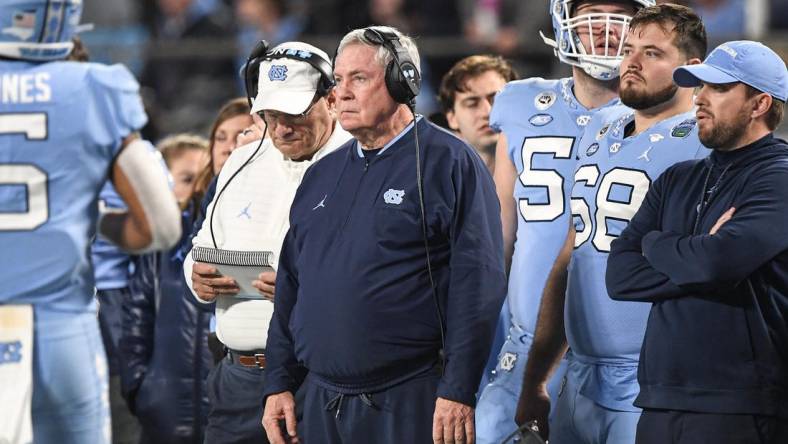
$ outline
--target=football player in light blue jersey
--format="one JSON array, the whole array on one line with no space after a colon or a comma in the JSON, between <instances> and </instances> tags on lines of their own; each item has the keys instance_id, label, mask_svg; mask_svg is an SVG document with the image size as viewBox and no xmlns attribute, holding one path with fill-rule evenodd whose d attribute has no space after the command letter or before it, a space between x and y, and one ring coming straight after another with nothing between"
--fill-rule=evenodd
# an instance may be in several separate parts
<instances>
[{"instance_id":1,"label":"football player in light blue jersey","mask_svg":"<svg viewBox=\"0 0 788 444\"><path fill-rule=\"evenodd\" d=\"M532 408L543 399L540 393L549 376L550 367L559 361L568 343L567 370L550 429L540 431L554 443L633 443L640 411L632 405L639 389L636 378L637 364L649 307L641 308L608 299L605 283L606 262L611 241L620 234L639 207L651 183L671 164L709 154L698 139L694 116L692 90L675 87L670 75L677 66L699 63L706 50L706 35L701 21L689 8L668 4L643 8L632 19L624 46L619 93L623 104L601 110L590 120L578 145L578 160L571 197L573 225L548 279L537 324L537 332L525 374L517 421L544 420L544 413ZM548 357L538 363L533 356Z\"/></svg>"},{"instance_id":2,"label":"football player in light blue jersey","mask_svg":"<svg viewBox=\"0 0 788 444\"><path fill-rule=\"evenodd\" d=\"M508 338L498 353L498 363L492 380L482 391L476 411L477 438L480 443L499 443L517 428L514 418L526 361L532 342L544 284L566 236L570 218L569 198L580 136L596 110L618 103L618 66L621 60L622 42L630 18L638 8L651 5L653 1L629 1L623 0L589 1L552 0L550 10L556 40L544 38L545 42L554 47L559 60L573 66L573 77L556 80L534 78L511 82L496 96L489 123L500 134L496 151L495 181L501 206L507 264L510 264L507 301L511 322ZM563 371L559 369L548 388L554 399L557 395Z\"/></svg>"},{"instance_id":3,"label":"football player in light blue jersey","mask_svg":"<svg viewBox=\"0 0 788 444\"><path fill-rule=\"evenodd\" d=\"M71 37L78 31L82 0L5 0L0 7L0 241L0 275L4 284L0 294L0 381L0 406L0 441L47 443L105 443L110 442L106 363L95 313L93 274L88 256L90 239L96 230L126 250L139 251L167 248L178 240L180 233L179 211L165 176L148 150L150 144L139 139L135 132L146 122L136 81L124 67L62 61L72 49ZM130 210L98 215L97 196L108 175Z\"/></svg>"}]
</instances>

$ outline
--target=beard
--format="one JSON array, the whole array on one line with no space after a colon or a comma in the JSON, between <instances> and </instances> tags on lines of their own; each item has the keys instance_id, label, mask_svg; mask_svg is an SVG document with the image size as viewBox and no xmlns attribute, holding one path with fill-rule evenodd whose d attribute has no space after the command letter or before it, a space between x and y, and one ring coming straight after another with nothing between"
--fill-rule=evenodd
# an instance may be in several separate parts
<instances>
[{"instance_id":1,"label":"beard","mask_svg":"<svg viewBox=\"0 0 788 444\"><path fill-rule=\"evenodd\" d=\"M631 87L625 87L621 88L619 93L621 102L625 105L636 110L644 110L664 103L673 98L678 90L678 86L671 84L660 90L653 92L644 91L639 91Z\"/></svg>"},{"instance_id":2,"label":"beard","mask_svg":"<svg viewBox=\"0 0 788 444\"><path fill-rule=\"evenodd\" d=\"M735 144L745 132L750 122L749 112L742 108L732 119L727 121L720 121L706 130L699 128L698 136L702 144L708 148L725 151L736 148Z\"/></svg>"}]
</instances>

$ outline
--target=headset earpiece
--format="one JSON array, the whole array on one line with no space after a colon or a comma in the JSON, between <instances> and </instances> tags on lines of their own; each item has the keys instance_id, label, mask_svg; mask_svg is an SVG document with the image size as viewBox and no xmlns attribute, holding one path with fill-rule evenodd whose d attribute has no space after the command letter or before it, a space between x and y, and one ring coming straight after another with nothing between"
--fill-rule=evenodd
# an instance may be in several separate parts
<instances>
[{"instance_id":1,"label":"headset earpiece","mask_svg":"<svg viewBox=\"0 0 788 444\"><path fill-rule=\"evenodd\" d=\"M268 42L264 40L260 40L254 47L248 57L244 69L244 81L247 99L250 109L252 106L252 101L257 95L258 85L257 81L259 74L259 66L268 50Z\"/></svg>"},{"instance_id":2,"label":"headset earpiece","mask_svg":"<svg viewBox=\"0 0 788 444\"><path fill-rule=\"evenodd\" d=\"M415 106L415 98L419 94L421 81L420 74L418 69L396 34L368 27L364 32L365 38L375 44L385 47L393 56L391 62L385 67L385 82L388 92L396 102Z\"/></svg>"},{"instance_id":3,"label":"headset earpiece","mask_svg":"<svg viewBox=\"0 0 788 444\"><path fill-rule=\"evenodd\" d=\"M401 62L397 63L396 57L386 66L386 75L385 79L387 88L393 99L398 103L409 104L415 99L419 92L420 88L420 77L418 71L410 61Z\"/></svg>"}]
</instances>

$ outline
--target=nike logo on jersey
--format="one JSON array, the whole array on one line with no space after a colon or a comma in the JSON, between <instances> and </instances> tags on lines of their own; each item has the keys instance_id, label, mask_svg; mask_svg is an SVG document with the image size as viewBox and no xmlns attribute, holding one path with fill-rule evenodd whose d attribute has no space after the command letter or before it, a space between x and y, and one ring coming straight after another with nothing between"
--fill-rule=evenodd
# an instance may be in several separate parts
<instances>
[{"instance_id":1,"label":"nike logo on jersey","mask_svg":"<svg viewBox=\"0 0 788 444\"><path fill-rule=\"evenodd\" d=\"M648 155L653 146L649 146L639 157L638 155L638 159L642 159L646 161L646 162L650 162L650 159Z\"/></svg>"},{"instance_id":2,"label":"nike logo on jersey","mask_svg":"<svg viewBox=\"0 0 788 444\"><path fill-rule=\"evenodd\" d=\"M327 193L318 204L312 209L313 211L317 209L318 208L325 208L325 201L327 197Z\"/></svg>"}]
</instances>

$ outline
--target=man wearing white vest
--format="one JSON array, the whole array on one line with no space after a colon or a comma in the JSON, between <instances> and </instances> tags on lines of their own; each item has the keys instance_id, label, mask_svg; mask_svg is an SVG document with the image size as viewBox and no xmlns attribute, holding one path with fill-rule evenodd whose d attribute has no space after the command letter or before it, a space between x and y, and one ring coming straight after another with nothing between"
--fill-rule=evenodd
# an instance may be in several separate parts
<instances>
[{"instance_id":1,"label":"man wearing white vest","mask_svg":"<svg viewBox=\"0 0 788 444\"><path fill-rule=\"evenodd\" d=\"M216 196L207 209L205 222L193 241L193 247L208 247L226 250L271 251L277 263L282 243L289 226L289 210L296 191L307 168L351 138L335 121L332 68L328 56L318 48L299 42L286 42L262 54L259 69L258 91L251 109L265 120L270 138L250 143L233 151L219 176ZM273 311L275 272L263 272L251 284L265 299L238 298L239 284L230 276L222 276L213 265L194 261L189 253L184 265L184 275L198 302L216 304L217 336L227 349L226 356L209 375L208 390L211 403L205 435L207 443L240 442L268 442L260 421L263 409L265 354L268 327Z\"/></svg>"}]
</instances>

